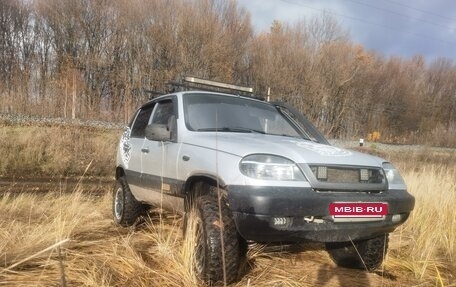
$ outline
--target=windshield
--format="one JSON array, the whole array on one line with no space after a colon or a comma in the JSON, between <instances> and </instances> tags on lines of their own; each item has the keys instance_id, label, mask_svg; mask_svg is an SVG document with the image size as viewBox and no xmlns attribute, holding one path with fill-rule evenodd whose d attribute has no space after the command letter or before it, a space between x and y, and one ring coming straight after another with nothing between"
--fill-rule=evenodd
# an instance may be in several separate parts
<instances>
[{"instance_id":1,"label":"windshield","mask_svg":"<svg viewBox=\"0 0 456 287\"><path fill-rule=\"evenodd\" d=\"M287 119L272 105L260 101L233 96L206 94L190 93L184 95L185 120L188 129L194 131L244 132L286 136L295 137L302 137Z\"/></svg>"}]
</instances>

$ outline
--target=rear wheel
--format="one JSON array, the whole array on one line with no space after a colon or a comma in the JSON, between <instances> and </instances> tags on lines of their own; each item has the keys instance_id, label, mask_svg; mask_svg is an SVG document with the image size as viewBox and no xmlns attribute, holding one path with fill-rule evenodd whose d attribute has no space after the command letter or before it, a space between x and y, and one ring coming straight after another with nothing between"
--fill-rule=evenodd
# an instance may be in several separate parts
<instances>
[{"instance_id":1,"label":"rear wheel","mask_svg":"<svg viewBox=\"0 0 456 287\"><path fill-rule=\"evenodd\" d=\"M117 181L114 191L113 196L113 207L112 205L114 221L118 224L124 226L129 226L133 225L140 216L144 214L146 209L144 205L140 202L136 200L131 192L127 182L124 177L120 177Z\"/></svg>"},{"instance_id":2,"label":"rear wheel","mask_svg":"<svg viewBox=\"0 0 456 287\"><path fill-rule=\"evenodd\" d=\"M367 269L368 271L372 271L381 266L388 247L388 233L371 239L349 242L344 242L326 243L326 249L335 263L339 266L351 268Z\"/></svg>"},{"instance_id":3,"label":"rear wheel","mask_svg":"<svg viewBox=\"0 0 456 287\"><path fill-rule=\"evenodd\" d=\"M218 201L217 197L213 195L205 195L195 199L187 216L185 229L186 233L186 240L193 240L192 244L193 248L193 267L197 277L206 283L211 284L224 281L224 273L225 275L227 284L234 282L237 278L240 262L243 257L242 239L237 231L229 209L224 200L222 200L221 212L222 214L220 222Z\"/></svg>"}]
</instances>

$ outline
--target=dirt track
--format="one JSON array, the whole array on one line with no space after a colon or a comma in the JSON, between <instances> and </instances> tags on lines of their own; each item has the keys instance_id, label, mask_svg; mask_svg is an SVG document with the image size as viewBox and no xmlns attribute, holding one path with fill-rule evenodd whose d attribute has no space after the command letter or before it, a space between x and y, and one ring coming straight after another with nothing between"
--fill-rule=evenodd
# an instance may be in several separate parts
<instances>
[{"instance_id":1,"label":"dirt track","mask_svg":"<svg viewBox=\"0 0 456 287\"><path fill-rule=\"evenodd\" d=\"M95 193L98 192L102 192L112 187L114 183L113 179L105 178L60 178L56 179L48 178L0 178L0 193L11 192L24 192L28 193L43 192L47 192L51 191L56 192L73 192L74 190L79 188L85 192Z\"/></svg>"}]
</instances>

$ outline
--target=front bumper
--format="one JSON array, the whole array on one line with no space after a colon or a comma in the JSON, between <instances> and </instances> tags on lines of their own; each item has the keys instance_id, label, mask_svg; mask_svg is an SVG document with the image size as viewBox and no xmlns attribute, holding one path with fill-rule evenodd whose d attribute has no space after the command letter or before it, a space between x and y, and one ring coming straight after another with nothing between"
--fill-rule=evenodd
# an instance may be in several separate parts
<instances>
[{"instance_id":1,"label":"front bumper","mask_svg":"<svg viewBox=\"0 0 456 287\"><path fill-rule=\"evenodd\" d=\"M227 186L228 199L238 231L247 240L252 240L258 242L293 242L306 241L335 242L365 239L391 232L407 219L414 206L415 198L404 190L390 190L379 193L351 192L316 192L309 188L281 187ZM329 205L333 202L388 202L388 214L383 220L364 222L335 222L329 213ZM286 224L279 224L276 224L286 218ZM392 216L396 214L394 222Z\"/></svg>"}]
</instances>

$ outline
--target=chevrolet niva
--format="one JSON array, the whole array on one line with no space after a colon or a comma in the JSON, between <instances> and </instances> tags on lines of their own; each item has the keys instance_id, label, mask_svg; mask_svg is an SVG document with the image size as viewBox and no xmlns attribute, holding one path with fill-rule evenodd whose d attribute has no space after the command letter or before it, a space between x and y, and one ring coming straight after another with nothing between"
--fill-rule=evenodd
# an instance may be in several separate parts
<instances>
[{"instance_id":1,"label":"chevrolet niva","mask_svg":"<svg viewBox=\"0 0 456 287\"><path fill-rule=\"evenodd\" d=\"M194 251L195 255L194 269L199 278L208 283L223 281L229 283L236 280L241 259L245 257L248 242L274 243L285 242L289 243L311 241L324 243L331 257L337 265L364 269L370 271L380 266L388 246L388 234L406 221L414 206L414 197L407 192L405 183L397 170L387 161L381 158L332 146L312 124L295 109L287 104L270 102L246 96L202 91L184 91L161 96L146 103L138 110L121 137L117 155L116 177L117 182L113 198L113 214L115 222L123 226L133 225L149 206L156 206L184 215L184 229L190 224L188 218L196 218Z\"/></svg>"}]
</instances>

